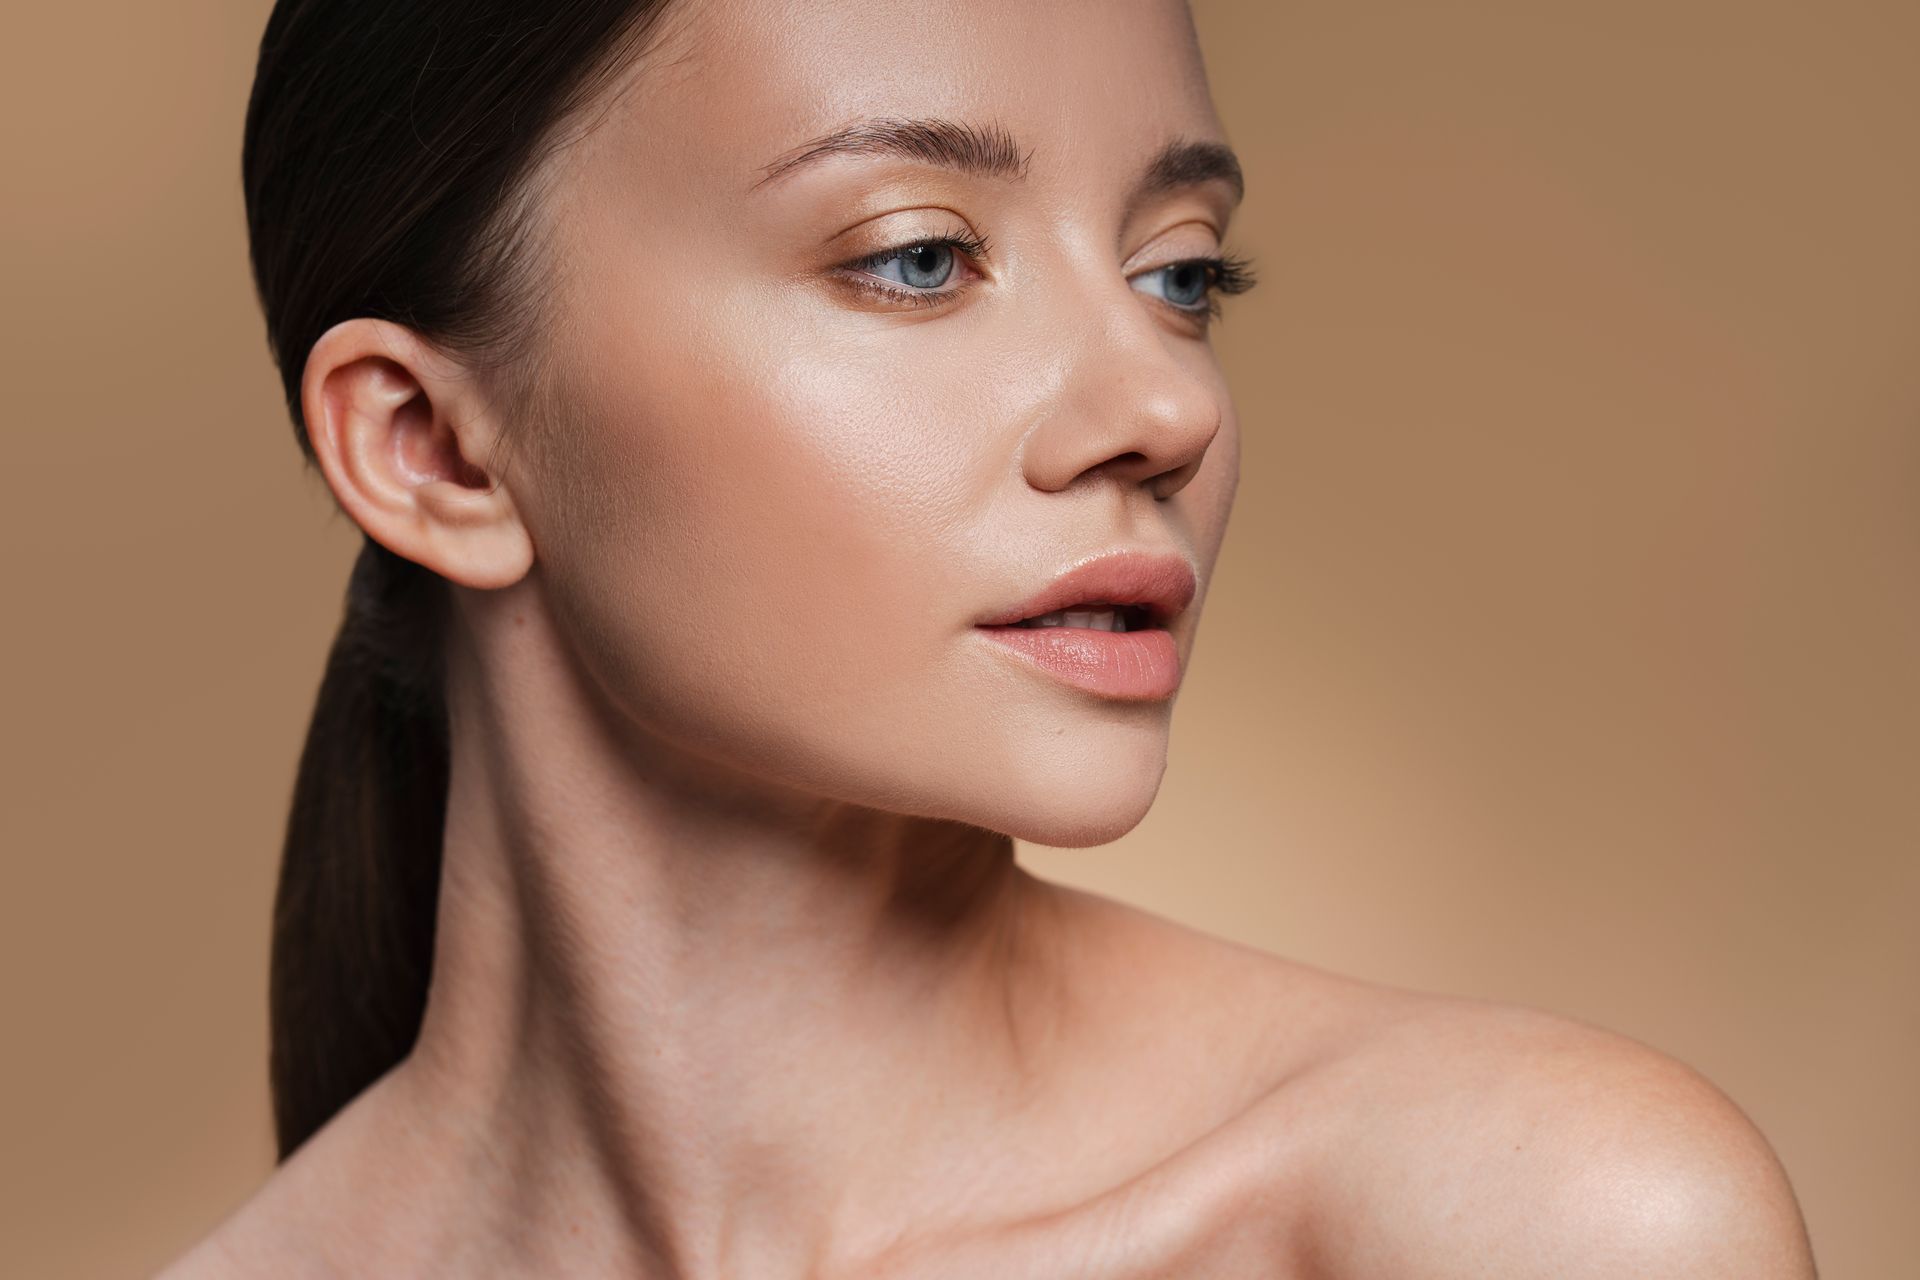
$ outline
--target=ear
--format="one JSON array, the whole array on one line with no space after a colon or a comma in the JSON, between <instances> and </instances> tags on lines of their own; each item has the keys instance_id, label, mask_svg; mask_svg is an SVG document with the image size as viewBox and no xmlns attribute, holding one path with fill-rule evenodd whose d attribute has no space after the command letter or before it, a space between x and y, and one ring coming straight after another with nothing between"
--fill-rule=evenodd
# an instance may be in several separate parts
<instances>
[{"instance_id":1,"label":"ear","mask_svg":"<svg viewBox=\"0 0 1920 1280\"><path fill-rule=\"evenodd\" d=\"M362 317L329 328L309 352L301 387L302 412L319 466L342 508L375 542L460 584L483 590L511 585L529 572L533 545L504 480L486 470L502 427L473 372L403 325Z\"/></svg>"}]
</instances>

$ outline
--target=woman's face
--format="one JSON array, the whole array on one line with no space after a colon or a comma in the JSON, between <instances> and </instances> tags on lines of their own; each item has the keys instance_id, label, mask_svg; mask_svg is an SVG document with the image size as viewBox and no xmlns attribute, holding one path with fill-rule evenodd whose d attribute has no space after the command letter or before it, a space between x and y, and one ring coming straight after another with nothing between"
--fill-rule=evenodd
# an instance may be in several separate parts
<instances>
[{"instance_id":1,"label":"woman's face","mask_svg":"<svg viewBox=\"0 0 1920 1280\"><path fill-rule=\"evenodd\" d=\"M1165 765L1172 699L1138 670L1137 636L1042 636L1066 650L1066 678L976 624L1027 601L1070 567L1112 551L1184 560L1199 590L1166 630L1184 668L1237 481L1238 430L1190 260L1219 254L1237 191L1217 158L1151 168L1170 143L1224 144L1184 0L681 0L598 124L553 163L543 211L555 240L546 377L563 410L550 422L515 423L514 495L534 539L538 586L554 625L627 728L695 756L841 801L974 824L1057 847L1103 842L1126 832L1147 812ZM802 158L836 130L939 121L909 136L915 155L845 144ZM1071 676L1106 657L1121 682L1089 688ZM936 144L959 139L979 165L959 167Z\"/></svg>"}]
</instances>

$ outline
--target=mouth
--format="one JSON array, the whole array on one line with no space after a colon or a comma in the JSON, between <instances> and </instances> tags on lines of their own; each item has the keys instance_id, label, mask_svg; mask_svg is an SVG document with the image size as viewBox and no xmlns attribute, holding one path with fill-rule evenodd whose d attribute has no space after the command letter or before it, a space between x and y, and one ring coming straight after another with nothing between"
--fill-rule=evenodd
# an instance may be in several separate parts
<instances>
[{"instance_id":1,"label":"mouth","mask_svg":"<svg viewBox=\"0 0 1920 1280\"><path fill-rule=\"evenodd\" d=\"M976 628L1028 667L1065 684L1115 701L1162 702L1172 697L1182 680L1178 646L1169 626L1192 601L1196 588L1195 574L1185 559L1177 556L1122 552L1083 562L1019 604L977 622Z\"/></svg>"},{"instance_id":2,"label":"mouth","mask_svg":"<svg viewBox=\"0 0 1920 1280\"><path fill-rule=\"evenodd\" d=\"M1120 631L1166 629L1191 602L1196 592L1196 574L1185 558L1174 554L1121 551L1082 561L1018 604L976 621L982 627L1062 627Z\"/></svg>"},{"instance_id":3,"label":"mouth","mask_svg":"<svg viewBox=\"0 0 1920 1280\"><path fill-rule=\"evenodd\" d=\"M1122 605L1109 602L1088 602L1002 625L1014 628L1035 629L1055 627L1083 628L1107 632L1131 632L1152 629L1156 626L1151 608L1141 605Z\"/></svg>"}]
</instances>

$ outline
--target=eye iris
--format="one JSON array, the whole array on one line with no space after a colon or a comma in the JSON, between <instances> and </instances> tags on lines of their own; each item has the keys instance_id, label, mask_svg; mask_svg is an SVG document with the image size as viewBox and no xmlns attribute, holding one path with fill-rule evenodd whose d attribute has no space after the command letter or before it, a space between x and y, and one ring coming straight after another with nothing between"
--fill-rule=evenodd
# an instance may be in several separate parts
<instances>
[{"instance_id":1,"label":"eye iris","mask_svg":"<svg viewBox=\"0 0 1920 1280\"><path fill-rule=\"evenodd\" d=\"M912 246L902 251L900 258L903 268L903 281L910 285L923 288L936 287L945 281L951 273L951 249L943 245L932 244ZM925 273L928 278L916 278L916 273Z\"/></svg>"},{"instance_id":2,"label":"eye iris","mask_svg":"<svg viewBox=\"0 0 1920 1280\"><path fill-rule=\"evenodd\" d=\"M1167 268L1167 299L1177 305L1194 306L1204 301L1208 283L1208 272L1206 266L1200 263L1184 263Z\"/></svg>"}]
</instances>

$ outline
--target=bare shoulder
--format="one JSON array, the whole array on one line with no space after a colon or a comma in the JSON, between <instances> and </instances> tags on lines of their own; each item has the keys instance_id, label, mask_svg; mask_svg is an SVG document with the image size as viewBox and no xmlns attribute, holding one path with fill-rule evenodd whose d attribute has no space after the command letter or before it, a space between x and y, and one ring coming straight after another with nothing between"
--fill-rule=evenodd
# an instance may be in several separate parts
<instances>
[{"instance_id":1,"label":"bare shoulder","mask_svg":"<svg viewBox=\"0 0 1920 1280\"><path fill-rule=\"evenodd\" d=\"M1529 1008L1382 990L1363 998L1373 1012L1350 1041L1327 1048L1312 1069L1279 1086L1261 1123L1307 1132L1306 1157L1275 1170L1304 1210L1296 1242L1310 1274L1346 1280L1476 1277L1741 1277L1745 1280L1810 1280L1815 1272L1802 1217L1784 1170L1761 1132L1724 1092L1683 1062L1627 1037Z\"/></svg>"},{"instance_id":2,"label":"bare shoulder","mask_svg":"<svg viewBox=\"0 0 1920 1280\"><path fill-rule=\"evenodd\" d=\"M288 1158L276 1164L262 1183L187 1251L154 1276L152 1280L237 1280L270 1275L279 1280L304 1280L370 1273L367 1258L355 1251L369 1237L379 1237L383 1225L376 1209L394 1200L383 1192L379 1171L393 1166L393 1125L381 1125L376 1108L391 1096L393 1075L362 1092ZM343 1202L355 1205L356 1231L342 1232L334 1209Z\"/></svg>"},{"instance_id":3,"label":"bare shoulder","mask_svg":"<svg viewBox=\"0 0 1920 1280\"><path fill-rule=\"evenodd\" d=\"M243 1267L239 1259L233 1256L221 1232L216 1232L200 1241L185 1254L177 1258L154 1276L152 1280L237 1280L248 1273Z\"/></svg>"},{"instance_id":4,"label":"bare shoulder","mask_svg":"<svg viewBox=\"0 0 1920 1280\"><path fill-rule=\"evenodd\" d=\"M288 1211L289 1190L282 1170L277 1170L253 1195L183 1254L153 1276L152 1280L234 1280L271 1274L291 1280L320 1273L320 1254L279 1238L284 1234L298 1242L299 1213Z\"/></svg>"},{"instance_id":5,"label":"bare shoulder","mask_svg":"<svg viewBox=\"0 0 1920 1280\"><path fill-rule=\"evenodd\" d=\"M1089 1269L1084 1274L1309 1280L1580 1280L1648 1275L1670 1280L1812 1280L1816 1273L1799 1207L1782 1166L1759 1129L1720 1088L1680 1060L1620 1034L1535 1009L1428 994L1342 976L1141 914L1121 911L1127 953L1155 972L1176 974L1186 1001L1176 1010L1154 998L1150 982L1124 983L1130 999L1154 1004L1174 1038L1206 1050L1189 1081L1230 1082L1231 1117L1073 1217L1078 1260L1120 1252L1140 1265ZM1162 1097L1182 1091L1163 1073Z\"/></svg>"}]
</instances>

